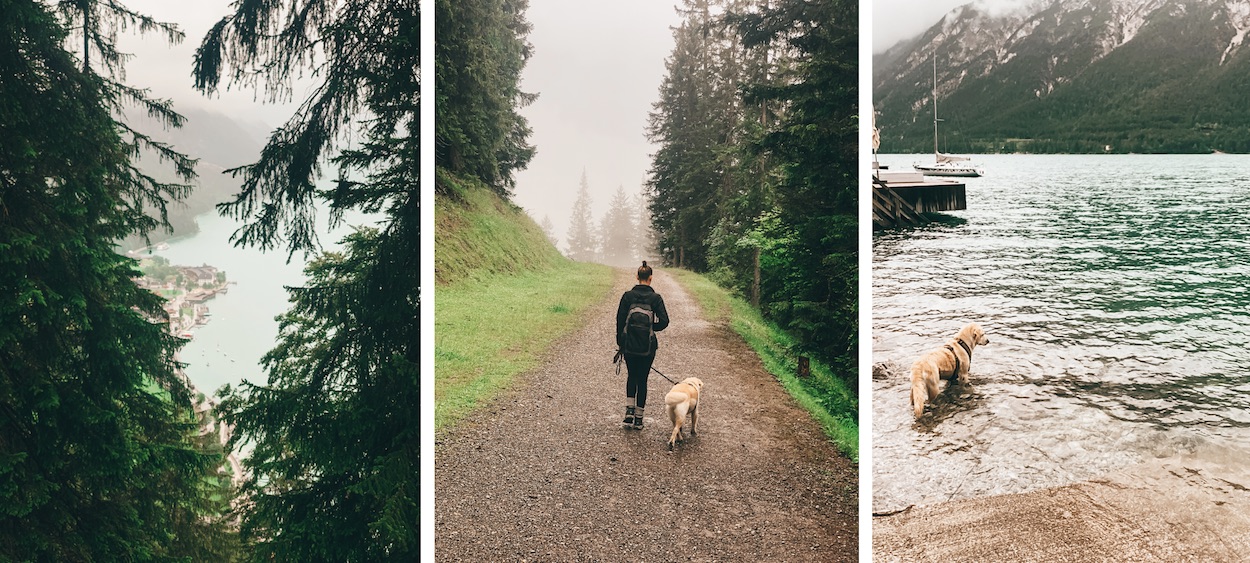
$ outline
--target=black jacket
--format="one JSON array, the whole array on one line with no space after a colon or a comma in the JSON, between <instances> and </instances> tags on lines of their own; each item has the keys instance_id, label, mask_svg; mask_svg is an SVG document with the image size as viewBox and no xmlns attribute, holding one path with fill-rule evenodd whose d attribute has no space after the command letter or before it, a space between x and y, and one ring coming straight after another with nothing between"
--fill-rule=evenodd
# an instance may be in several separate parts
<instances>
[{"instance_id":1,"label":"black jacket","mask_svg":"<svg viewBox=\"0 0 1250 563\"><path fill-rule=\"evenodd\" d=\"M663 299L652 287L642 284L638 284L622 295L616 316L616 332L618 347L621 342L621 335L625 325L629 308L634 304L640 302L648 304L656 316L656 321L652 327L654 332L663 331L669 324L669 317ZM658 342L653 334L652 339L652 351L657 348Z\"/></svg>"}]
</instances>

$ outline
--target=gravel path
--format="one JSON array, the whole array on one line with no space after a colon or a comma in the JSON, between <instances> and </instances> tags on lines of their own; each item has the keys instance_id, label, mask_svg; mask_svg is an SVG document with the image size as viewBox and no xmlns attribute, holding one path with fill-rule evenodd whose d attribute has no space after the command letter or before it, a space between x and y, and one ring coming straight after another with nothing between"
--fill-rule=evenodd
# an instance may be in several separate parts
<instances>
[{"instance_id":1,"label":"gravel path","mask_svg":"<svg viewBox=\"0 0 1250 563\"><path fill-rule=\"evenodd\" d=\"M663 396L672 385L653 372L650 378L645 430L623 430L624 373L617 375L612 364L614 312L621 293L632 285L631 272L621 270L611 295L587 313L586 327L559 342L536 370L521 377L510 393L437 438L435 452L436 559L440 561L855 561L857 556L857 468L826 440L819 427L763 368L755 355L730 329L706 322L696 304L671 277L657 270L653 288L663 295L673 324L662 333L655 366L675 381L695 375L705 381L698 436L666 452L671 425L664 415Z\"/></svg>"}]
</instances>

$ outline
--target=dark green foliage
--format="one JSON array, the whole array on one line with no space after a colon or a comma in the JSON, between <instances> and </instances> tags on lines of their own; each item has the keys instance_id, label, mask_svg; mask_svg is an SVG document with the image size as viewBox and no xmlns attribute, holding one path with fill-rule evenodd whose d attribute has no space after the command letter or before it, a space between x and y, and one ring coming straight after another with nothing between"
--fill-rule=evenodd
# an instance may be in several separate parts
<instances>
[{"instance_id":1,"label":"dark green foliage","mask_svg":"<svg viewBox=\"0 0 1250 563\"><path fill-rule=\"evenodd\" d=\"M506 197L514 184L513 173L526 167L535 152L527 139L531 129L517 110L532 101L535 96L519 91L520 74L530 54L530 46L526 40L530 27L524 16L528 0L435 0L435 13L438 36L435 55L436 98L435 107L435 149L436 165L456 176L474 178Z\"/></svg>"},{"instance_id":2,"label":"dark green foliage","mask_svg":"<svg viewBox=\"0 0 1250 563\"><path fill-rule=\"evenodd\" d=\"M701 271L708 268L708 237L720 214L719 204L729 198L734 187L729 172L734 154L734 129L744 118L738 99L743 70L736 57L736 38L725 24L711 15L713 4L725 4L703 0L688 0L679 10L686 18L674 32L675 48L666 64L667 74L660 88L660 97L650 118L648 137L660 146L653 158L648 185L651 197L650 208L660 253L669 264Z\"/></svg>"},{"instance_id":3,"label":"dark green foliage","mask_svg":"<svg viewBox=\"0 0 1250 563\"><path fill-rule=\"evenodd\" d=\"M779 164L781 179L774 193L781 233L771 238L782 241L775 254L776 267L766 270L772 285L765 285L761 298L765 311L842 373L854 374L857 357L858 274L857 257L857 85L858 77L857 4L846 0L807 1L778 1L773 7L743 19L744 44L749 46L768 41L782 41L794 50L795 80L776 84L765 84L751 88L747 100L762 99L784 103L787 110L776 128L767 132L756 146Z\"/></svg>"},{"instance_id":4,"label":"dark green foliage","mask_svg":"<svg viewBox=\"0 0 1250 563\"><path fill-rule=\"evenodd\" d=\"M88 71L65 50L66 24L41 2L0 0L0 221L0 561L226 560L234 544L218 516L225 510L225 487L215 474L222 461L221 452L197 436L198 424L173 355L181 343L166 331L161 299L134 284L137 262L113 253L114 240L161 224L141 211L144 204L160 206L179 193L179 187L151 182L135 170L130 160L142 140L110 116L120 86Z\"/></svg>"},{"instance_id":5,"label":"dark green foliage","mask_svg":"<svg viewBox=\"0 0 1250 563\"><path fill-rule=\"evenodd\" d=\"M290 13L285 2L245 2L209 32L197 54L197 83L211 91L230 64L233 82L265 86L270 92L283 93L297 70L313 64L322 83L288 123L273 133L258 162L238 169L245 183L237 200L223 209L249 221L236 241L269 249L284 243L290 253L315 248L314 201L327 201L334 215L350 209L383 214L379 229L363 228L346 238L344 252L322 254L308 265L308 287L290 289L293 306L283 317L278 345L263 359L270 381L226 392L220 416L235 426L233 447L252 446L245 463L250 475L243 487L243 535L254 544L253 561L344 561L415 560L418 547L419 323L419 196L418 192L419 16L416 0L366 1L313 1ZM315 190L321 160L330 155L340 174L333 190ZM336 151L335 141L357 126L363 134L349 148Z\"/></svg>"},{"instance_id":6,"label":"dark green foliage","mask_svg":"<svg viewBox=\"0 0 1250 563\"><path fill-rule=\"evenodd\" d=\"M127 8L119 2L102 2L98 0L60 0L53 3L65 29L73 29L83 38L80 66L83 72L95 76L101 93L100 101L109 111L120 115L126 108L137 108L153 120L167 127L182 127L184 117L173 110L170 101L149 98L147 90L127 85L118 79L129 56L116 50L115 42L118 31L133 29L141 33L159 32L171 43L181 42L183 35L174 24L161 22ZM121 134L121 147L128 157L125 173L119 176L126 185L129 196L124 205L127 217L142 235L159 227L168 227L167 202L172 199L181 200L189 193L191 185L160 181L138 169L137 162L144 152L156 155L156 161L172 163L175 176L184 181L195 179L195 160L119 120L114 121ZM150 217L151 210L156 210L157 217Z\"/></svg>"},{"instance_id":7,"label":"dark green foliage","mask_svg":"<svg viewBox=\"0 0 1250 563\"><path fill-rule=\"evenodd\" d=\"M853 383L857 353L857 52L857 4L847 1L772 0L765 2L691 0L685 4L686 21L675 32L676 43L649 132L659 145L650 174L651 210L661 252L668 263L708 272L719 283L757 302L762 311L799 339L801 348L819 356ZM726 10L727 16L712 17L716 7Z\"/></svg>"}]
</instances>

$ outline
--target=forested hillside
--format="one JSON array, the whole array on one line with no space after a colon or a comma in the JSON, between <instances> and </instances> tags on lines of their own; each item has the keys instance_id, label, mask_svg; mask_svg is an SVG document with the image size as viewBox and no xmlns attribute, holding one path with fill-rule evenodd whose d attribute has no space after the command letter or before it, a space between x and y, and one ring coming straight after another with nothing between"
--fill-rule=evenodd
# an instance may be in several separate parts
<instances>
[{"instance_id":1,"label":"forested hillside","mask_svg":"<svg viewBox=\"0 0 1250 563\"><path fill-rule=\"evenodd\" d=\"M223 171L255 161L259 154L260 145L243 127L228 116L202 110L187 110L185 114L186 120L182 127L165 130L155 120L142 118L134 119L138 126L151 131L154 138L195 156L197 177L190 183L192 187L184 198L168 208L169 229L158 229L145 236L132 235L123 239L121 246L124 251L145 246L149 243L198 232L195 216L214 210L216 205L230 200L239 189L241 181ZM166 164L151 156L141 156L137 161L138 167L159 180L169 182L177 179L173 170Z\"/></svg>"},{"instance_id":2,"label":"forested hillside","mask_svg":"<svg viewBox=\"0 0 1250 563\"><path fill-rule=\"evenodd\" d=\"M1090 1L1054 0L1021 5L1017 11L991 12L976 3L956 9L915 40L908 41L875 58L873 92L883 152L927 152L933 149L933 61L936 56L938 107L942 123L940 143L943 151L980 153L1011 152L1064 153L1173 153L1250 152L1250 115L1243 96L1250 83L1250 51L1242 43L1250 24L1250 5L1242 0L1094 0Z\"/></svg>"},{"instance_id":3,"label":"forested hillside","mask_svg":"<svg viewBox=\"0 0 1250 563\"><path fill-rule=\"evenodd\" d=\"M647 133L660 147L653 160L648 183L652 221L661 254L668 264L709 273L717 282L746 297L768 317L799 338L800 348L827 360L849 381L854 382L857 351L857 63L857 3L848 1L803 2L796 0L685 0L679 7L685 21L674 31L675 45Z\"/></svg>"},{"instance_id":4,"label":"forested hillside","mask_svg":"<svg viewBox=\"0 0 1250 563\"><path fill-rule=\"evenodd\" d=\"M532 101L533 96L520 90L520 74L529 55L529 46L525 38L530 28L523 15L529 2L522 0L502 3L490 0L435 0L437 35L435 58L436 94L435 145L436 165L440 173L453 178L467 178L506 198L515 184L514 172L525 167L535 151L528 141L529 125L517 110ZM436 182L435 192L447 196L453 186L452 182Z\"/></svg>"}]
</instances>

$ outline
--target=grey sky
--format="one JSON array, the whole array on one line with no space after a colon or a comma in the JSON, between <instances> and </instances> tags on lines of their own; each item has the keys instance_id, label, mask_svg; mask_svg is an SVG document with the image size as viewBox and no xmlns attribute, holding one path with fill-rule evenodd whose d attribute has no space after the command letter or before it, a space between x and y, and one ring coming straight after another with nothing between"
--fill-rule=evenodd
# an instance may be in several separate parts
<instances>
[{"instance_id":1,"label":"grey sky","mask_svg":"<svg viewBox=\"0 0 1250 563\"><path fill-rule=\"evenodd\" d=\"M175 109L195 107L226 114L245 122L261 121L271 126L281 124L295 108L292 104L281 105L261 104L259 93L243 88L222 89L210 99L194 90L191 76L194 52L211 26L231 11L232 0L199 0L195 2L171 2L167 0L125 0L124 5L131 9L151 16L159 21L176 23L186 35L181 44L170 46L161 35L153 33L141 38L132 33L119 37L119 49L136 55L126 66L126 82L134 86L150 88L153 97L174 99ZM295 94L299 100L307 93L305 89L296 89Z\"/></svg>"},{"instance_id":2,"label":"grey sky","mask_svg":"<svg viewBox=\"0 0 1250 563\"><path fill-rule=\"evenodd\" d=\"M874 53L880 53L902 40L918 35L936 23L947 13L956 7L971 3L972 0L873 0L872 49Z\"/></svg>"},{"instance_id":3,"label":"grey sky","mask_svg":"<svg viewBox=\"0 0 1250 563\"><path fill-rule=\"evenodd\" d=\"M513 201L527 210L538 221L549 216L562 247L582 171L586 170L596 220L602 217L619 185L631 195L639 191L656 148L645 140L645 127L665 71L664 63L673 46L670 26L680 23L672 0L648 0L626 3L613 0L531 0L527 16L533 28L529 36L534 52L523 74L523 90L540 95L534 104L521 110L534 130L530 140L538 149L527 170L518 173Z\"/></svg>"}]
</instances>

